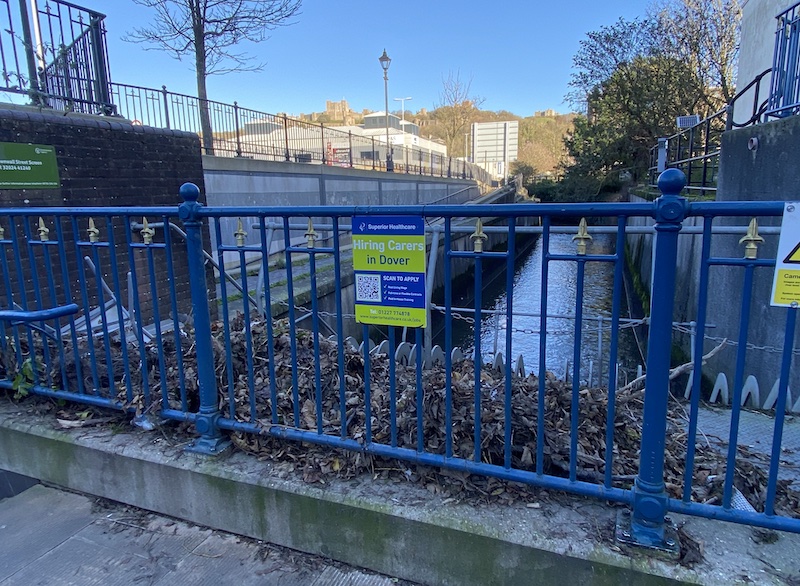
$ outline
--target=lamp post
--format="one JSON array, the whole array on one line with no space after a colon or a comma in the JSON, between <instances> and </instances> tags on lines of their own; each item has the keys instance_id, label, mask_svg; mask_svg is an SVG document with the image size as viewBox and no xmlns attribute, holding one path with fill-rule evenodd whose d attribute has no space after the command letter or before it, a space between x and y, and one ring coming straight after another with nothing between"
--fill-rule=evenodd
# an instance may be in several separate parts
<instances>
[{"instance_id":1,"label":"lamp post","mask_svg":"<svg viewBox=\"0 0 800 586\"><path fill-rule=\"evenodd\" d=\"M403 98L393 98L394 101L400 101L401 103L401 119L404 123L404 105L405 101L409 101L412 100L412 97L407 97Z\"/></svg>"},{"instance_id":2,"label":"lamp post","mask_svg":"<svg viewBox=\"0 0 800 586\"><path fill-rule=\"evenodd\" d=\"M464 133L465 139L465 154L464 156L465 162L469 162L469 158L468 141L469 133Z\"/></svg>"},{"instance_id":3,"label":"lamp post","mask_svg":"<svg viewBox=\"0 0 800 586\"><path fill-rule=\"evenodd\" d=\"M388 70L391 60L384 49L383 54L379 57L379 61L384 72L385 100L385 117L386 139L387 150L386 159L386 172L393 172L393 163L389 137L388 86Z\"/></svg>"}]
</instances>

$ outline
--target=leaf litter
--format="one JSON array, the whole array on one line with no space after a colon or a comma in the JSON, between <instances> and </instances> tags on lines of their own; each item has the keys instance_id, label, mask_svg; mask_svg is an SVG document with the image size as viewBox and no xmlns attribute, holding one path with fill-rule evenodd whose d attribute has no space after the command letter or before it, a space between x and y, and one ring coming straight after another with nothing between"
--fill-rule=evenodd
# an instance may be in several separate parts
<instances>
[{"instance_id":1,"label":"leaf litter","mask_svg":"<svg viewBox=\"0 0 800 586\"><path fill-rule=\"evenodd\" d=\"M346 438L366 444L365 357L344 343L341 356L338 342L319 336L317 344L311 331L296 329L293 338L287 320L274 320L271 340L264 317L254 313L247 320L241 312L226 325L221 320L212 324L214 370L222 415L254 426L260 433L231 433L231 441L241 450L299 472L306 482L324 482L331 477L351 478L365 473L394 480L418 482L431 492L455 500L489 499L506 502L539 500L549 494L515 482L381 458L359 450L345 450L303 442L291 442L268 434L270 429L294 428L339 437L342 432L342 392L339 371L340 360L344 370L344 415ZM156 341L146 343L141 354L136 344L80 338L76 345L47 340L53 367L48 371L40 364L44 343L38 337L35 350L38 377L54 386L66 378L66 387L115 398L138 415L157 414L163 408L197 410L199 406L196 350L191 327L183 327L178 341L173 334L162 335L161 351ZM421 372L421 404L418 411L417 367L394 364L396 446L417 451L420 439L425 452L444 455L448 441L446 422L447 400L445 367L437 364ZM577 480L601 484L605 477L608 394L605 388L580 387L577 392L578 418L577 450L574 457ZM548 373L544 382L542 469L545 473L568 478L571 464L572 385ZM616 394L613 428L612 484L623 489L631 487L639 466L639 448L642 434L643 390L628 388ZM510 387L510 452L512 469L537 470L538 409L539 379L531 373L524 377L512 375ZM485 365L480 368L480 462L503 466L506 446L505 375ZM473 460L475 448L475 364L469 358L452 364L450 440L454 457ZM698 434L691 493L693 502L721 504L726 465L724 440ZM388 445L392 440L390 362L386 354L369 355L371 441ZM686 406L670 395L665 452L665 484L669 496L682 498L687 446ZM769 457L739 445L733 484L757 511L763 511L767 494ZM775 513L800 519L800 494L788 479L777 482ZM16 350L7 343L0 364L0 375L12 380L18 373ZM20 340L22 355L31 356L25 340ZM84 420L86 408L75 408ZM318 355L319 374L314 370ZM58 418L67 418L63 409Z\"/></svg>"}]
</instances>

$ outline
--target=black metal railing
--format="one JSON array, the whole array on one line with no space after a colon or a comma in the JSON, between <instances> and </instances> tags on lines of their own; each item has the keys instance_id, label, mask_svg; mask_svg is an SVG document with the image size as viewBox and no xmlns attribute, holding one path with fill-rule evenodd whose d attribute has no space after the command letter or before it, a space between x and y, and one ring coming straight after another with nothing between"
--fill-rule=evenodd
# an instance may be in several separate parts
<instances>
[{"instance_id":1,"label":"black metal railing","mask_svg":"<svg viewBox=\"0 0 800 586\"><path fill-rule=\"evenodd\" d=\"M218 156L245 157L264 160L303 163L385 171L388 153L394 164L394 172L442 177L457 177L475 180L488 185L492 184L492 176L482 167L428 148L390 144L388 148L384 135L368 136L286 116L267 113L242 107L236 102L228 104L170 92L163 85L161 90L123 84L111 83L111 96L119 114L137 124L193 132L202 137L201 111L207 112L211 128L211 140L203 140L204 153Z\"/></svg>"},{"instance_id":2,"label":"black metal railing","mask_svg":"<svg viewBox=\"0 0 800 586\"><path fill-rule=\"evenodd\" d=\"M89 113L114 114L109 90L109 70L103 14L62 0L48 0L43 7L30 12L26 0L0 0L0 64L2 71L0 90L28 96L33 104L61 110Z\"/></svg>"},{"instance_id":3,"label":"black metal railing","mask_svg":"<svg viewBox=\"0 0 800 586\"><path fill-rule=\"evenodd\" d=\"M684 172L687 178L686 190L690 196L702 198L715 196L719 166L719 158L722 135L725 131L758 123L764 118L768 100L761 100L760 89L762 80L772 72L771 68L762 72L736 94L727 105L690 128L684 129L668 137L659 139L658 145L650 149L649 185L654 188L660 172L667 168L677 168ZM740 111L735 108L743 102L750 105L750 118L741 122L735 122L734 115Z\"/></svg>"}]
</instances>

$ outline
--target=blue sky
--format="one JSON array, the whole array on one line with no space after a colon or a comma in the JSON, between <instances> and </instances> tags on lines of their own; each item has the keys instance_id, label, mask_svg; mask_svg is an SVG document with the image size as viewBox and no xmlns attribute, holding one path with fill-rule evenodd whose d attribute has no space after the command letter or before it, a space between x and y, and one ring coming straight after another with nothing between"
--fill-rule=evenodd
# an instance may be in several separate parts
<instances>
[{"instance_id":1,"label":"blue sky","mask_svg":"<svg viewBox=\"0 0 800 586\"><path fill-rule=\"evenodd\" d=\"M383 76L378 59L384 48L392 59L389 74L390 109L401 109L394 97L412 97L405 109L434 108L439 100L443 77L458 71L463 82L471 80L471 94L484 98L483 110L507 110L523 117L548 108L567 113L571 108L564 101L573 56L585 34L622 17L632 19L643 14L649 3L643 0L571 0L561 1L509 0L489 2L437 0L382 3L362 0L306 0L294 25L275 30L265 43L240 47L266 64L261 72L209 77L209 98L271 113L284 112L295 114L324 110L326 100L346 99L354 110L383 110ZM155 88L164 85L173 92L197 95L189 57L180 62L162 52L120 40L126 32L149 21L151 11L128 0L83 0L82 4L105 13L112 81Z\"/></svg>"}]
</instances>

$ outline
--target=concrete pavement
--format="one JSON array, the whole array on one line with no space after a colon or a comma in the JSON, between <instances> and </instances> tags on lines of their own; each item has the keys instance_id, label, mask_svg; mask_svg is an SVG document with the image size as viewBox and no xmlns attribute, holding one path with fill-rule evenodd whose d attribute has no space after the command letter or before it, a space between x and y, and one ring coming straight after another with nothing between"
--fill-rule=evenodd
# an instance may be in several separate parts
<instances>
[{"instance_id":1,"label":"concrete pavement","mask_svg":"<svg viewBox=\"0 0 800 586\"><path fill-rule=\"evenodd\" d=\"M203 585L360 586L392 586L409 583L362 571L352 567L270 544L209 529L108 501L38 485L0 503L0 586L13 586L165 585L180 584Z\"/></svg>"}]
</instances>

